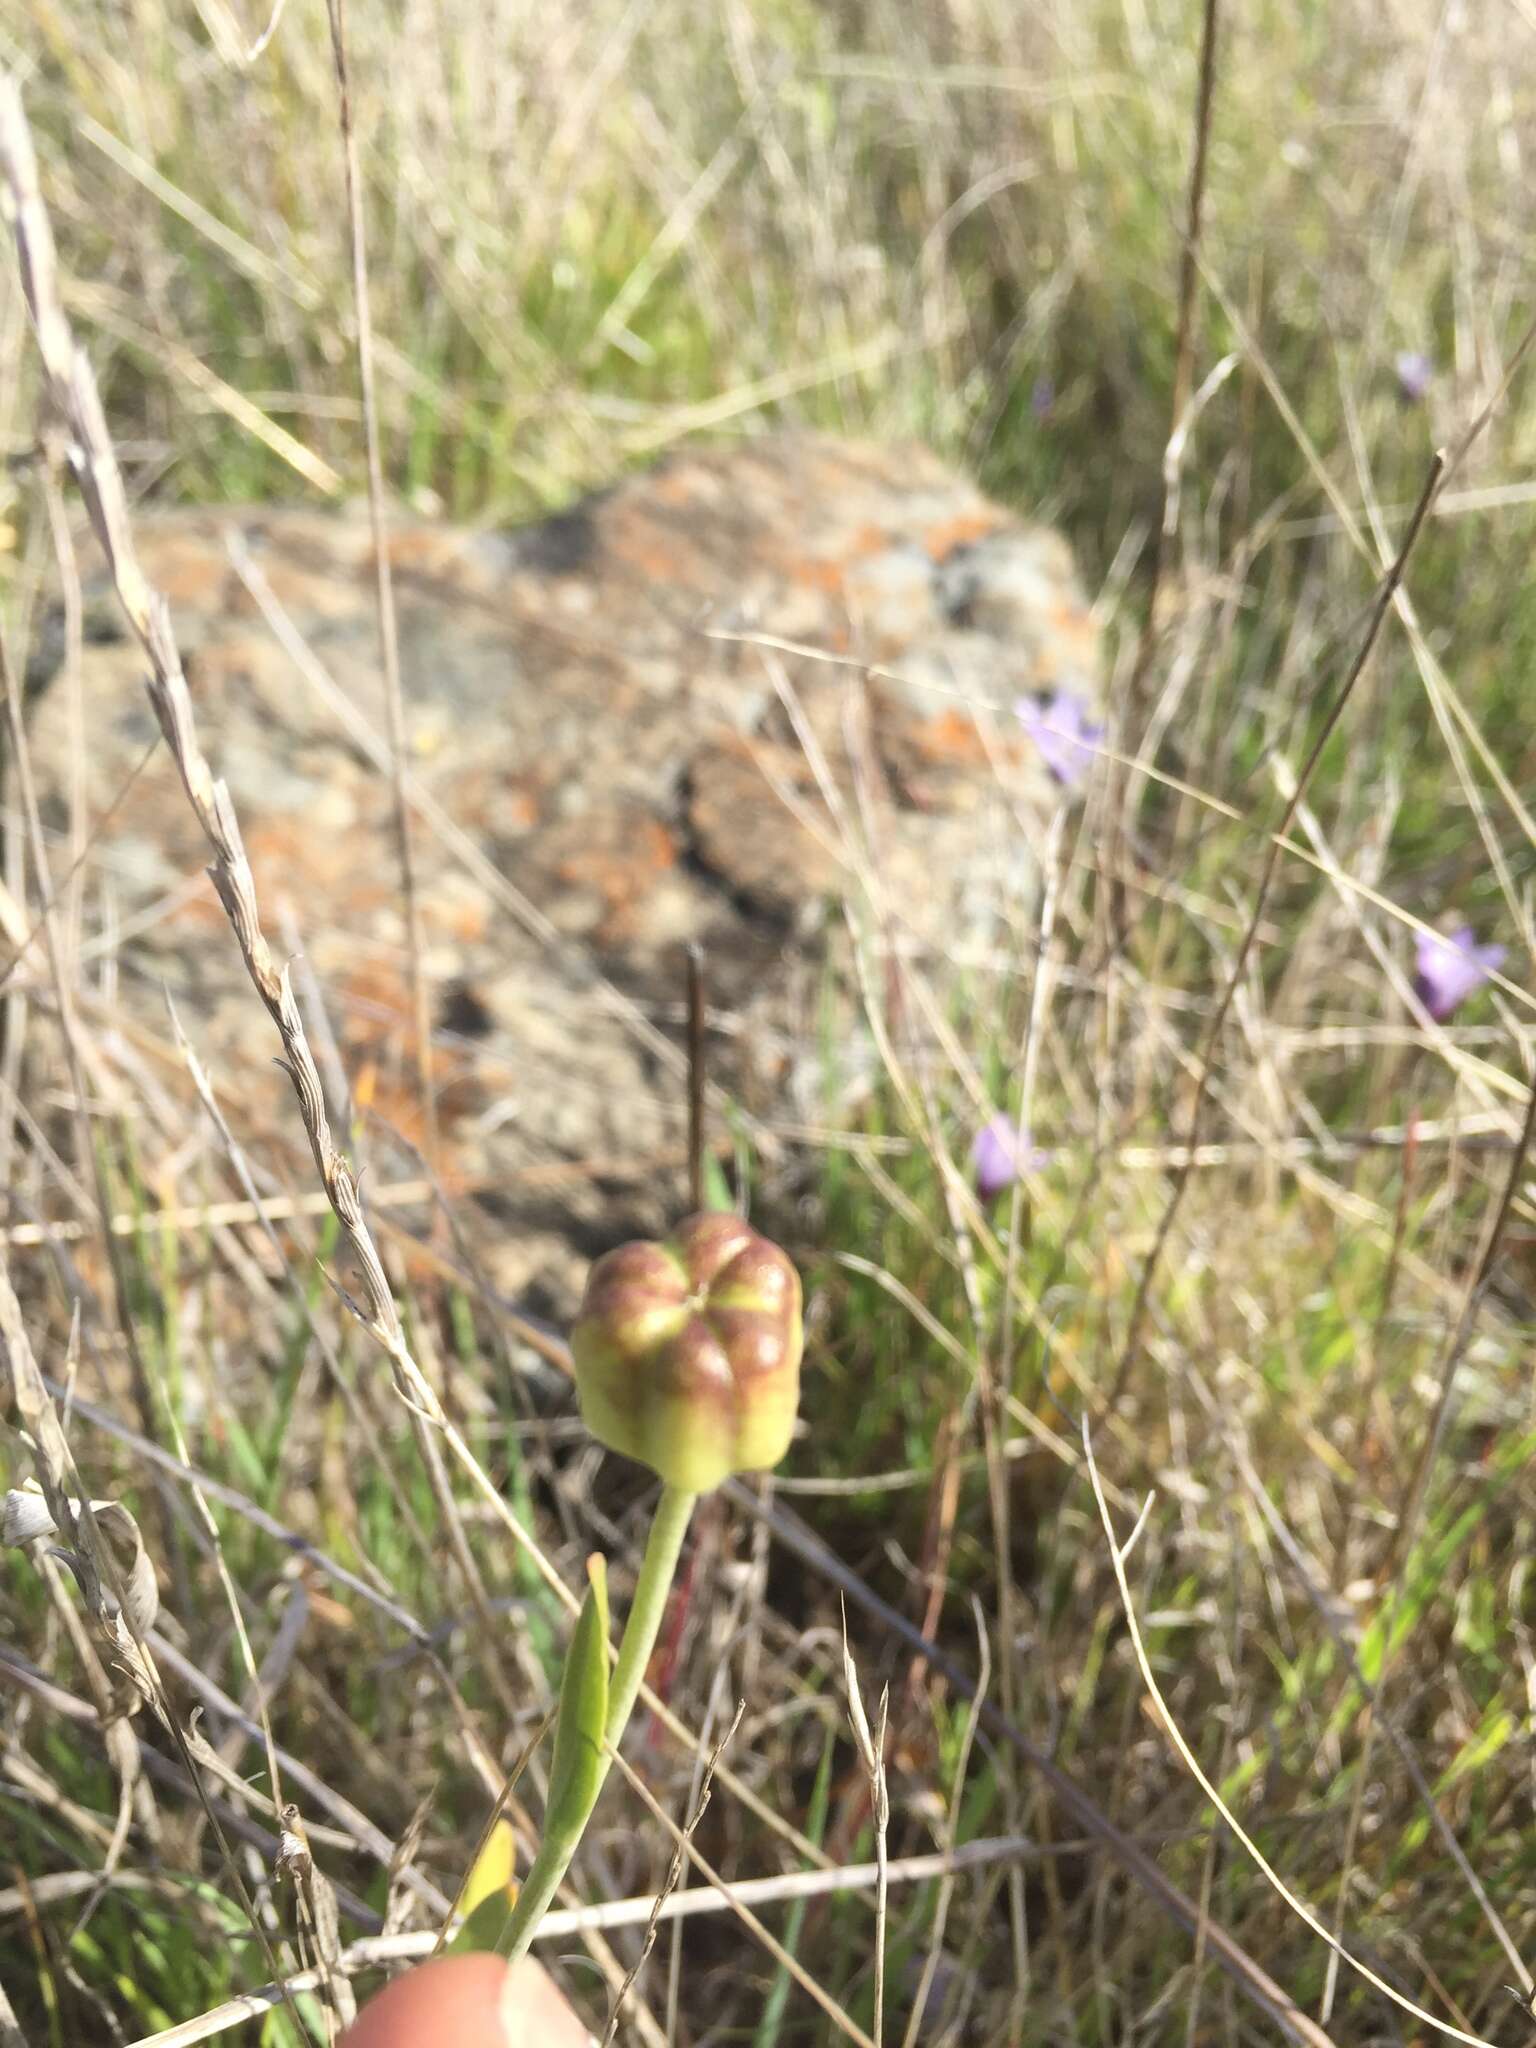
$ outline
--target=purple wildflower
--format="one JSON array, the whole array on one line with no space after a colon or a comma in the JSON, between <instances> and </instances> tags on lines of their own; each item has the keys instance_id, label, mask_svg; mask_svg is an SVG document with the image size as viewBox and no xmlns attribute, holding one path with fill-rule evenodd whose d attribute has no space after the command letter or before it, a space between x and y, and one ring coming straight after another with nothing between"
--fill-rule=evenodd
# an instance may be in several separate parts
<instances>
[{"instance_id":1,"label":"purple wildflower","mask_svg":"<svg viewBox=\"0 0 1536 2048\"><path fill-rule=\"evenodd\" d=\"M1015 714L1039 749L1053 778L1065 788L1078 788L1087 776L1094 748L1104 735L1104 726L1091 720L1084 701L1069 691L1058 690L1042 701L1025 696L1015 701Z\"/></svg>"},{"instance_id":2,"label":"purple wildflower","mask_svg":"<svg viewBox=\"0 0 1536 2048\"><path fill-rule=\"evenodd\" d=\"M1434 370L1432 360L1420 351L1401 351L1395 357L1394 364L1400 395L1406 403L1417 403L1423 400L1433 379Z\"/></svg>"},{"instance_id":3,"label":"purple wildflower","mask_svg":"<svg viewBox=\"0 0 1536 2048\"><path fill-rule=\"evenodd\" d=\"M1416 939L1416 962L1412 982L1415 993L1433 1020L1444 1023L1465 998L1477 990L1502 966L1507 949L1497 943L1478 945L1472 927L1464 926L1448 936L1420 933Z\"/></svg>"},{"instance_id":4,"label":"purple wildflower","mask_svg":"<svg viewBox=\"0 0 1536 2048\"><path fill-rule=\"evenodd\" d=\"M1017 1119L1009 1113L999 1112L977 1131L971 1149L978 1191L984 1200L992 1200L1009 1187L1024 1169L1034 1170L1048 1163L1050 1154L1032 1145L1027 1131L1021 1136Z\"/></svg>"},{"instance_id":5,"label":"purple wildflower","mask_svg":"<svg viewBox=\"0 0 1536 2048\"><path fill-rule=\"evenodd\" d=\"M1030 404L1033 417L1042 421L1049 417L1054 407L1056 391L1053 379L1046 374L1035 378L1031 392Z\"/></svg>"}]
</instances>

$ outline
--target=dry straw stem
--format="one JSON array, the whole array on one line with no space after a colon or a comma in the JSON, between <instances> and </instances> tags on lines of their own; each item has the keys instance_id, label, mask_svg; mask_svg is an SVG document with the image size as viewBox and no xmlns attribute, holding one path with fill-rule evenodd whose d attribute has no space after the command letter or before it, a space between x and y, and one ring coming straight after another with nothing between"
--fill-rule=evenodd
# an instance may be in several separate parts
<instances>
[{"instance_id":1,"label":"dry straw stem","mask_svg":"<svg viewBox=\"0 0 1536 2048\"><path fill-rule=\"evenodd\" d=\"M738 1701L729 1725L704 1763L701 1780L682 1834L675 1846L662 1888L655 1899L639 1952L613 2000L599 2048L610 2048L617 2031L624 2001L651 1955L667 1901L676 1895L682 1877L685 1853L708 1807L713 1780L721 1756L736 1734L745 1709L745 1700ZM668 2038L675 2038L675 2027L669 2025ZM880 1885L883 1896L885 1879L882 1871Z\"/></svg>"},{"instance_id":2,"label":"dry straw stem","mask_svg":"<svg viewBox=\"0 0 1536 2048\"><path fill-rule=\"evenodd\" d=\"M963 1805L970 1783L970 1762L982 1710L990 1681L991 1657L987 1624L979 1602L973 1595L971 1605L977 1640L979 1666L976 1693L968 1710L954 1772L947 1824L950 1843L959 1831ZM927 2021L930 1997L943 1954L949 1914L955 1888L954 1868L946 1871L939 1883L923 1969L913 1999L902 2048L915 2048ZM886 1864L885 1880L890 1883L892 1865Z\"/></svg>"},{"instance_id":3,"label":"dry straw stem","mask_svg":"<svg viewBox=\"0 0 1536 2048\"><path fill-rule=\"evenodd\" d=\"M1162 589L1170 543L1176 529L1182 456L1187 441L1198 310L1197 287L1216 70L1219 0L1204 0L1197 94L1192 117L1192 141L1185 223L1180 242L1174 369L1169 428L1162 467L1163 504L1152 528L1143 618L1134 657L1120 703L1114 707L1123 754L1112 765L1105 801L1107 824L1104 869L1111 883L1095 913L1107 968L1111 977L1128 929L1128 869L1135 865L1124 857L1131 838L1131 806L1135 779L1122 757L1157 750L1146 746L1145 701L1159 634ZM1100 1014L1101 1049L1107 1051L1115 1010L1113 982Z\"/></svg>"},{"instance_id":4,"label":"dry straw stem","mask_svg":"<svg viewBox=\"0 0 1536 2048\"><path fill-rule=\"evenodd\" d=\"M1444 2038L1467 2044L1469 2048L1497 2048L1497 2044L1445 2022L1410 2000L1342 1945L1310 1907L1291 1890L1232 1812L1190 1748L1159 1688L1146 1651L1126 1572L1126 1558L1145 1524L1155 1496L1149 1494L1130 1536L1123 1545L1118 1541L1093 1452L1088 1421L1083 1419L1084 1452L1135 1657L1144 1683L1175 1750L1208 1799L1285 1905L1343 1961L1373 1988L1399 2008Z\"/></svg>"},{"instance_id":5,"label":"dry straw stem","mask_svg":"<svg viewBox=\"0 0 1536 2048\"><path fill-rule=\"evenodd\" d=\"M110 1201L105 1168L91 1128L86 1080L89 1068L95 1093L110 1095L89 1041L79 1026L56 896L49 871L38 799L32 776L22 712L21 682L10 660L6 639L0 634L0 688L28 850L42 907L41 922L58 1023L73 1097L75 1132L81 1173L89 1170L101 1219L110 1215ZM109 1268L141 1423L147 1431L154 1426L155 1405L148 1369L128 1305L130 1291L118 1247L110 1235L106 1239ZM162 1535L170 1545L171 1531L163 1500L160 1506ZM48 488L50 503L57 495L56 489ZM70 572L65 582L77 581Z\"/></svg>"},{"instance_id":6,"label":"dry straw stem","mask_svg":"<svg viewBox=\"0 0 1536 2048\"><path fill-rule=\"evenodd\" d=\"M418 1076L426 1129L426 1153L429 1163L436 1164L438 1145L437 1114L432 1069L430 1004L423 954L423 936L414 860L411 808L406 791L404 698L386 522L383 471L375 382L364 209L348 67L345 0L328 0L343 150L357 338L357 359L365 434L369 508L375 564L377 608L388 723L392 791L410 959Z\"/></svg>"},{"instance_id":7,"label":"dry straw stem","mask_svg":"<svg viewBox=\"0 0 1536 2048\"><path fill-rule=\"evenodd\" d=\"M885 1988L888 1871L889 1863L887 1843L890 1809L885 1760L889 1698L888 1688L882 1689L875 1728L871 1729L855 1663L847 1638L845 1613L843 1619L842 1654L849 1717L861 1761L868 1777L875 1833L877 1875L875 1940L872 1964L874 1980L873 2040L879 2048L883 2038Z\"/></svg>"},{"instance_id":8,"label":"dry straw stem","mask_svg":"<svg viewBox=\"0 0 1536 2048\"><path fill-rule=\"evenodd\" d=\"M1406 1494L1377 1580L1384 1586L1392 1581L1398 1564L1415 1539L1430 1477L1448 1422L1454 1384L1494 1274L1496 1256L1519 1193L1536 1127L1536 1084L1529 1088L1525 1117L1496 1207L1486 1229L1481 1255L1467 1286L1459 1316L1441 1361L1434 1409L1425 1431Z\"/></svg>"},{"instance_id":9,"label":"dry straw stem","mask_svg":"<svg viewBox=\"0 0 1536 2048\"><path fill-rule=\"evenodd\" d=\"M672 1819L624 1757L616 1754L613 1760L649 1812L725 1902L731 1912L752 1933L761 1947L825 2013L841 2034L861 2048L877 2048L875 2043L821 1984L790 1954L742 1900L738 1886L727 1883L696 1847L689 1835Z\"/></svg>"},{"instance_id":10,"label":"dry straw stem","mask_svg":"<svg viewBox=\"0 0 1536 2048\"><path fill-rule=\"evenodd\" d=\"M312 488L334 499L344 490L344 479L329 465L213 370L193 351L162 330L150 329L131 317L136 303L102 285L72 282L66 287L70 307L125 344L130 352L159 373L169 370L201 399L224 414L296 472Z\"/></svg>"},{"instance_id":11,"label":"dry straw stem","mask_svg":"<svg viewBox=\"0 0 1536 2048\"><path fill-rule=\"evenodd\" d=\"M126 1590L119 1596L114 1568L101 1537L106 1505L91 1502L78 1474L53 1402L36 1361L16 1296L0 1259L0 1408L15 1414L30 1443L41 1498L24 1491L10 1494L5 1502L5 1542L22 1543L32 1552L50 1597L72 1641L91 1692L96 1720L120 1786L117 1813L96 1879L104 1885L116 1869L136 1810L154 1837L159 1823L141 1773L138 1746L97 1648L141 1696L152 1696L155 1681L139 1650L139 1637L153 1619L159 1589L132 1518L116 1508L131 1533L135 1554ZM52 1536L62 1545L97 1638L92 1642L62 1581L54 1549L32 1541ZM25 1516L30 1535L18 1525Z\"/></svg>"},{"instance_id":12,"label":"dry straw stem","mask_svg":"<svg viewBox=\"0 0 1536 2048\"><path fill-rule=\"evenodd\" d=\"M271 1800L222 1763L216 1752L198 1736L196 1758L199 1769L220 1777L229 1798L208 1794L193 1770L166 1756L163 1750L143 1737L133 1736L131 1723L120 1721L136 1745L139 1762L146 1776L179 1793L197 1794L228 1836L251 1846L268 1868L273 1867L281 1846L279 1838L250 1817L245 1809L254 1806L271 1813ZM102 1733L97 1712L90 1703L52 1681L27 1659L0 1642L0 1683L39 1702L52 1714L79 1727ZM338 1905L355 1925L374 1933L380 1925L378 1914L359 1896L338 1883L334 1888ZM359 1846L350 1831L316 1822L307 1828L311 1840L349 1851ZM0 1894L0 1915L18 1910L19 1890ZM72 1880L78 1877L86 1889L100 1881L101 1871L60 1874ZM194 1758L192 1744L183 1738L186 1756ZM35 1881L52 1886L55 1878ZM123 1873L114 1882L128 1881Z\"/></svg>"},{"instance_id":13,"label":"dry straw stem","mask_svg":"<svg viewBox=\"0 0 1536 2048\"><path fill-rule=\"evenodd\" d=\"M84 1603L108 1651L148 1698L155 1688L113 1584L115 1574L104 1554L95 1513L75 1466L68 1444L30 1343L19 1304L4 1266L0 1266L0 1385L29 1439L42 1496L51 1525L76 1556L75 1570ZM146 1610L145 1623L153 1617L152 1607Z\"/></svg>"},{"instance_id":14,"label":"dry straw stem","mask_svg":"<svg viewBox=\"0 0 1536 2048\"><path fill-rule=\"evenodd\" d=\"M1169 544L1176 526L1178 499L1178 461L1185 439L1195 351L1198 307L1197 287L1216 70L1219 0L1205 0L1184 229L1180 241L1175 356L1170 426L1163 470L1164 497L1161 514L1150 535L1151 550L1144 620L1126 692L1128 714L1138 725L1157 641L1161 588ZM1113 828L1118 834L1127 828L1122 799L1118 791L1111 798ZM1135 733L1128 752L1139 750L1140 733Z\"/></svg>"},{"instance_id":15,"label":"dry straw stem","mask_svg":"<svg viewBox=\"0 0 1536 2048\"><path fill-rule=\"evenodd\" d=\"M1285 845L1315 771L1373 651L1448 465L1444 450L1435 453L1412 518L1397 555L1382 580L1361 645L1332 702L1303 765L1277 831L1270 836L1253 906L1230 972L1211 1013L1200 1052L1197 1079L1184 1137L1185 1159L1177 1170L1137 1283L1124 1344L1105 1412L1116 1412L1138 1359L1152 1286L1191 1176L1194 1150L1199 1144L1212 1081L1216 1053L1227 1017L1246 974Z\"/></svg>"}]
</instances>

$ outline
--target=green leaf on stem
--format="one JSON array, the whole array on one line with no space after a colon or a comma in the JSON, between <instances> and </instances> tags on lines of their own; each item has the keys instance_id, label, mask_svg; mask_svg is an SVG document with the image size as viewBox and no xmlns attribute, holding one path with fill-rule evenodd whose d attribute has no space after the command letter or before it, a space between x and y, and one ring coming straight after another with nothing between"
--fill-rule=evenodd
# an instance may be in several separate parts
<instances>
[{"instance_id":1,"label":"green leaf on stem","mask_svg":"<svg viewBox=\"0 0 1536 2048\"><path fill-rule=\"evenodd\" d=\"M501 1817L488 1829L455 1908L463 1922L449 1946L449 1953L495 1953L517 1898L515 1837L511 1824Z\"/></svg>"},{"instance_id":2,"label":"green leaf on stem","mask_svg":"<svg viewBox=\"0 0 1536 2048\"><path fill-rule=\"evenodd\" d=\"M547 1839L578 1838L586 1823L604 1776L603 1748L608 1709L609 1675L608 1643L609 1623L605 1562L600 1554L587 1558L589 1589L568 1650L562 1682L545 1825Z\"/></svg>"},{"instance_id":3,"label":"green leaf on stem","mask_svg":"<svg viewBox=\"0 0 1536 2048\"><path fill-rule=\"evenodd\" d=\"M735 1205L732 1190L719 1160L712 1154L707 1154L704 1164L704 1206L711 1211L732 1212Z\"/></svg>"}]
</instances>

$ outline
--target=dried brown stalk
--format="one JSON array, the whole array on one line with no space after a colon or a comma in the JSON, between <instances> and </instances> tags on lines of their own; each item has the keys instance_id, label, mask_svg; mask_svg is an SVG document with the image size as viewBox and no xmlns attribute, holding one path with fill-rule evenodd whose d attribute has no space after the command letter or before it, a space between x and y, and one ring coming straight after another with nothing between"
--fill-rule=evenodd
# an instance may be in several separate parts
<instances>
[{"instance_id":1,"label":"dried brown stalk","mask_svg":"<svg viewBox=\"0 0 1536 2048\"><path fill-rule=\"evenodd\" d=\"M385 512L383 470L376 390L362 186L349 71L345 0L328 0L343 150L357 335L357 362L365 432L369 506L375 565L377 609L387 712L393 806L410 956L417 1074L425 1123L427 1160L437 1164L438 1128L432 1061L430 1004L413 842L412 812L406 789L404 696Z\"/></svg>"}]
</instances>

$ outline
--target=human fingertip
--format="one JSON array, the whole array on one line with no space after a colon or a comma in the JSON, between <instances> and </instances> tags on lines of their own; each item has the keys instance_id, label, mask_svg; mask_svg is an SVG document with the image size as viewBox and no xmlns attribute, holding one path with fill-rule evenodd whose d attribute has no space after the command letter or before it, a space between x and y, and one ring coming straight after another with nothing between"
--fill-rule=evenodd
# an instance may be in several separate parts
<instances>
[{"instance_id":1,"label":"human fingertip","mask_svg":"<svg viewBox=\"0 0 1536 2048\"><path fill-rule=\"evenodd\" d=\"M515 1974L502 1959L491 1955L472 1954L437 1958L408 1971L371 1999L343 2040L340 2048L544 2048L542 2037L522 2024L515 1995Z\"/></svg>"}]
</instances>

